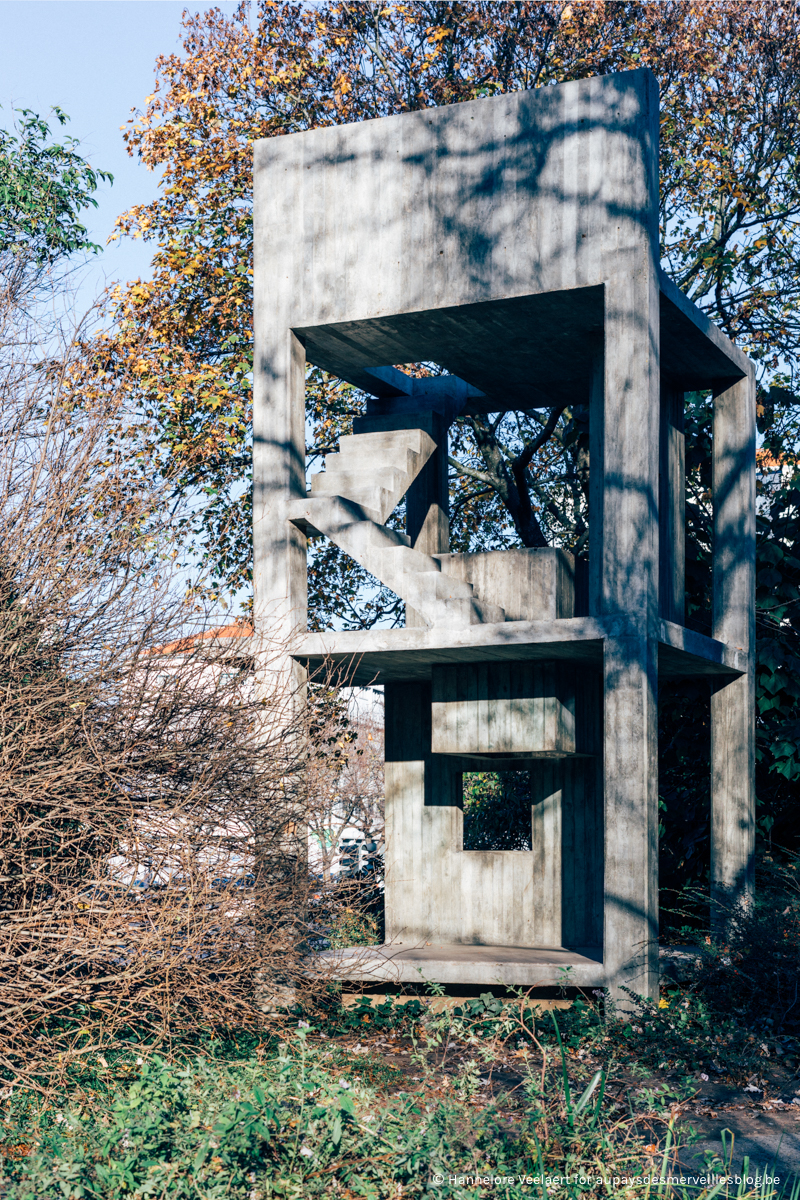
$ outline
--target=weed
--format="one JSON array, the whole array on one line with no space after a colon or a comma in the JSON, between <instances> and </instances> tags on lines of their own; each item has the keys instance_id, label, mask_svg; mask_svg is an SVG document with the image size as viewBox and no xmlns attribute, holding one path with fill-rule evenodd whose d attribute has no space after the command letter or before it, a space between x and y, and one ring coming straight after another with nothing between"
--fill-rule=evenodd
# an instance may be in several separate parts
<instances>
[{"instance_id":1,"label":"weed","mask_svg":"<svg viewBox=\"0 0 800 1200\"><path fill-rule=\"evenodd\" d=\"M377 945L380 940L378 919L371 914L354 907L343 907L338 911L327 929L327 941L330 948Z\"/></svg>"}]
</instances>

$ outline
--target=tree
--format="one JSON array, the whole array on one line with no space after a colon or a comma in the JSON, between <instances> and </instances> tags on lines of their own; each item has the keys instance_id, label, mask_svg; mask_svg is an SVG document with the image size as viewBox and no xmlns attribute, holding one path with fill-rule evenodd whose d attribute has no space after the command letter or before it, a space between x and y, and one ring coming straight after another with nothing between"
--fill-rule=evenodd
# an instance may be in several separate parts
<instances>
[{"instance_id":1,"label":"tree","mask_svg":"<svg viewBox=\"0 0 800 1200\"><path fill-rule=\"evenodd\" d=\"M110 172L94 169L78 153L76 139L67 136L63 143L52 143L50 126L31 110L23 109L16 113L19 119L15 132L0 129L0 257L12 253L32 260L38 265L52 264L58 258L80 251L98 251L100 247L91 242L78 215L83 208L98 205L94 195L100 181L114 182ZM52 110L60 125L64 126L70 118L57 106Z\"/></svg>"},{"instance_id":2,"label":"tree","mask_svg":"<svg viewBox=\"0 0 800 1200\"><path fill-rule=\"evenodd\" d=\"M463 848L470 850L531 850L531 783L530 772L525 770L508 770L504 771L464 773L463 778Z\"/></svg>"},{"instance_id":3,"label":"tree","mask_svg":"<svg viewBox=\"0 0 800 1200\"><path fill-rule=\"evenodd\" d=\"M307 761L304 784L306 798L305 817L313 850L310 854L312 869L319 870L325 885L331 883L334 860L338 856L340 839L348 827L355 826L369 839L382 840L384 823L383 806L383 723L375 708L376 696L364 689L355 689L343 696L335 678L326 682L320 679L312 688L316 712L327 732L323 738L318 727L309 731L310 752Z\"/></svg>"},{"instance_id":4,"label":"tree","mask_svg":"<svg viewBox=\"0 0 800 1200\"><path fill-rule=\"evenodd\" d=\"M780 487L762 479L759 605L759 750L762 776L773 787L800 774L791 722L796 720L797 561L793 538L798 429L792 398L798 369L800 14L793 4L754 0L670 0L661 4L592 0L577 4L544 0L501 5L491 2L278 4L263 0L253 12L244 4L230 18L215 10L185 18L184 54L160 58L156 88L126 134L130 151L165 171L160 199L121 217L118 232L154 241L154 278L116 291L117 329L96 348L101 363L133 381L141 407L152 423L154 452L179 491L204 495L184 530L201 539L221 590L234 590L249 579L249 454L251 339L251 141L255 139L647 65L661 85L662 254L671 276L758 362L762 389L759 411L767 451L780 465ZM559 544L579 551L585 545L588 471L586 413L577 405L547 418L534 411L459 420L452 431L452 548ZM367 595L365 573L328 545L317 546L310 576L313 618L319 628L337 618L352 626L399 617L394 598L377 588ZM354 389L312 370L308 385L312 464L333 450L364 401ZM699 465L691 474L688 510L690 611L700 626L707 603L708 503ZM708 398L697 397L690 412L690 460L707 439ZM685 763L686 746L679 742L674 753Z\"/></svg>"}]
</instances>

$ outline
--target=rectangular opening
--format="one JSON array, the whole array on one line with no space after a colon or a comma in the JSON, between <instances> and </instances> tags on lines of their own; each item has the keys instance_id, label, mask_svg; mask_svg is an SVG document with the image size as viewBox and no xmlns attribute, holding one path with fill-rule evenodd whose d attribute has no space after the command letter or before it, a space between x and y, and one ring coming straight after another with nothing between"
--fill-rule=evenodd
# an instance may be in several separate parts
<instances>
[{"instance_id":1,"label":"rectangular opening","mask_svg":"<svg viewBox=\"0 0 800 1200\"><path fill-rule=\"evenodd\" d=\"M463 850L468 851L530 851L532 846L531 797L531 779L529 770L509 770L499 771L465 772L462 776L463 818Z\"/></svg>"}]
</instances>

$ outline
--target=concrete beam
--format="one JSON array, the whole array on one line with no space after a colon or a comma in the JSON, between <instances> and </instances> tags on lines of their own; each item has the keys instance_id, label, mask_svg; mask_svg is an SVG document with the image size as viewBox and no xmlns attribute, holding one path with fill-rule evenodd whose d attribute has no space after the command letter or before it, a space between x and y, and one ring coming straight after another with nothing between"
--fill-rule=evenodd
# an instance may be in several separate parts
<instances>
[{"instance_id":1,"label":"concrete beam","mask_svg":"<svg viewBox=\"0 0 800 1200\"><path fill-rule=\"evenodd\" d=\"M519 662L434 666L432 673L432 753L449 755L538 753L561 756L590 751L578 738L579 715L576 711L576 670L567 670L552 663L542 664Z\"/></svg>"},{"instance_id":2,"label":"concrete beam","mask_svg":"<svg viewBox=\"0 0 800 1200\"><path fill-rule=\"evenodd\" d=\"M748 358L677 286L665 271L659 266L659 286L661 293L661 323L663 363L675 386L685 391L693 390L700 386L711 386L734 382L751 373L752 367ZM698 379L705 379L705 384L698 385Z\"/></svg>"},{"instance_id":3,"label":"concrete beam","mask_svg":"<svg viewBox=\"0 0 800 1200\"><path fill-rule=\"evenodd\" d=\"M721 641L667 620L660 620L659 625L659 677L664 678L691 678L703 675L714 676L721 681L728 681L748 671L748 653L741 648Z\"/></svg>"}]
</instances>

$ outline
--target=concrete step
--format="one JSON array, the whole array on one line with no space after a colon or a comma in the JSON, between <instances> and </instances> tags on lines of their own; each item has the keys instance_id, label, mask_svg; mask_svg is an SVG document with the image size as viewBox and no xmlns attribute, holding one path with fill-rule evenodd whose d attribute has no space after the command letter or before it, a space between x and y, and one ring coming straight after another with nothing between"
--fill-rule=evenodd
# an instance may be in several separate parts
<instances>
[{"instance_id":1,"label":"concrete step","mask_svg":"<svg viewBox=\"0 0 800 1200\"><path fill-rule=\"evenodd\" d=\"M406 470L408 454L416 455L426 461L437 447L428 433L421 429L417 428L347 435L340 439L339 452L343 459L350 462L354 457L362 463L372 463L379 459L390 462Z\"/></svg>"},{"instance_id":2,"label":"concrete step","mask_svg":"<svg viewBox=\"0 0 800 1200\"><path fill-rule=\"evenodd\" d=\"M324 534L409 605L431 627L451 626L457 628L474 624L503 622L504 611L496 606L483 604L475 595L471 584L446 574L437 560L410 547L407 537L375 520L375 513L347 498L339 496L322 496L297 502L289 518L307 531Z\"/></svg>"},{"instance_id":3,"label":"concrete step","mask_svg":"<svg viewBox=\"0 0 800 1200\"><path fill-rule=\"evenodd\" d=\"M504 622L505 618L504 611L496 606L487 605L474 597L469 600L451 600L445 601L446 616L443 620L435 619L431 622L433 628L441 625L459 627L466 625L498 624Z\"/></svg>"},{"instance_id":4,"label":"concrete step","mask_svg":"<svg viewBox=\"0 0 800 1200\"><path fill-rule=\"evenodd\" d=\"M506 615L501 607L484 603L474 595L451 594L448 577L434 579L426 573L418 573L413 580L430 581L429 586L418 589L407 586L410 578L406 577L404 598L411 608L422 615L434 627L451 625L457 627L466 625L503 623ZM436 604L431 603L432 595Z\"/></svg>"},{"instance_id":5,"label":"concrete step","mask_svg":"<svg viewBox=\"0 0 800 1200\"><path fill-rule=\"evenodd\" d=\"M325 471L311 476L311 492L313 496L338 495L378 512L379 524L385 521L403 497L436 448L431 436L421 428L349 435L340 439L340 453L328 456Z\"/></svg>"},{"instance_id":6,"label":"concrete step","mask_svg":"<svg viewBox=\"0 0 800 1200\"><path fill-rule=\"evenodd\" d=\"M472 599L474 595L471 585L432 569L429 563L421 564L419 560L429 557L416 551L402 548L383 551L381 559L381 576L404 577L404 586L409 595L418 598L432 597L438 600L461 599Z\"/></svg>"},{"instance_id":7,"label":"concrete step","mask_svg":"<svg viewBox=\"0 0 800 1200\"><path fill-rule=\"evenodd\" d=\"M377 479L375 470L362 470L356 471L348 470L340 464L331 465L331 460L340 456L331 456L324 471L312 476L311 483L312 494L331 494L350 495L351 490L370 490L377 485L385 489L393 491L400 487L407 489L410 475L394 467L384 468L381 478Z\"/></svg>"},{"instance_id":8,"label":"concrete step","mask_svg":"<svg viewBox=\"0 0 800 1200\"><path fill-rule=\"evenodd\" d=\"M312 476L312 488L309 495L314 498L326 496L338 496L349 500L375 513L380 524L392 511L393 494L386 489L375 485L357 488L350 486L339 486L340 482L336 476L329 480L325 479L326 471L320 476ZM322 482L316 483L319 478Z\"/></svg>"},{"instance_id":9,"label":"concrete step","mask_svg":"<svg viewBox=\"0 0 800 1200\"><path fill-rule=\"evenodd\" d=\"M345 497L388 516L396 504L395 497L404 495L410 483L409 477L395 468L387 468L379 480L374 472L347 472L341 469L330 470L327 466L325 471L311 477L311 496L336 495Z\"/></svg>"}]
</instances>

